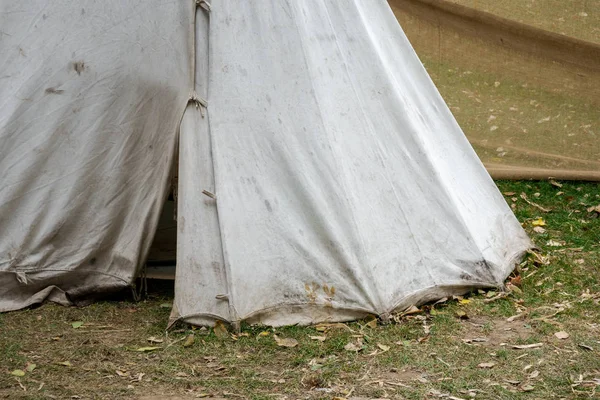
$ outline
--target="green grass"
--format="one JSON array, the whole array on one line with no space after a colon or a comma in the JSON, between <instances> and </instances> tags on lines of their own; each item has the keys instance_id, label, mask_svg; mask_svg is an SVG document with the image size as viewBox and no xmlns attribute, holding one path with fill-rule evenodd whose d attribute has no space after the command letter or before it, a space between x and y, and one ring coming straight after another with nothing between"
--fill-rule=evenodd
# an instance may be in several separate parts
<instances>
[{"instance_id":1,"label":"green grass","mask_svg":"<svg viewBox=\"0 0 600 400\"><path fill-rule=\"evenodd\" d=\"M97 303L85 308L67 308L48 304L38 308L0 315L0 397L35 399L81 397L103 399L174 395L190 398L217 396L229 398L272 399L277 397L324 399L356 397L422 399L449 395L461 398L509 399L598 398L600 373L600 297L600 248L600 218L586 209L600 203L600 184L561 182L562 188L547 182L498 182L498 186L544 257L532 255L519 266L520 286L504 298L489 301L496 293L477 292L465 297L465 301L451 300L445 303L423 307L423 313L403 318L399 323L372 326L365 320L319 331L314 327L289 327L277 329L244 326L241 335L218 337L213 331L181 325L164 335L170 309L160 306L172 300L172 288L168 286L153 289L149 299L136 303L126 297ZM274 335L299 341L296 348L278 347ZM26 368L27 363L36 363L36 368L22 377L11 376L11 371ZM360 337L364 346L360 352L353 352L343 349L349 343L358 341ZM540 218L545 221L545 233L534 232L532 223ZM512 345L543 343L541 348L517 350ZM541 207L551 209L548 213L520 198L521 192ZM161 349L151 352L138 352L134 349L154 345ZM192 346L184 347L184 339L191 334L196 338ZM553 335L559 331L567 331L571 337L561 340ZM71 323L83 320L83 327L74 330ZM309 337L322 335L328 337L323 343ZM164 342L152 344L146 340L153 336ZM492 368L477 367L483 363L494 363ZM560 246L548 245L551 240L559 242ZM464 343L482 338L488 341ZM57 364L70 361L70 367ZM506 320L520 314L513 322Z\"/></svg>"}]
</instances>

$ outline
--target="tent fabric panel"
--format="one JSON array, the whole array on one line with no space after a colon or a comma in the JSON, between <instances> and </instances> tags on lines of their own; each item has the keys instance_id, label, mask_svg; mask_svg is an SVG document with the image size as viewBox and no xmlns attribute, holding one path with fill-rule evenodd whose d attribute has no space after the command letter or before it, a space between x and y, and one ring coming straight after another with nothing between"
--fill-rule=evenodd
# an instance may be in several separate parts
<instances>
[{"instance_id":1,"label":"tent fabric panel","mask_svg":"<svg viewBox=\"0 0 600 400\"><path fill-rule=\"evenodd\" d=\"M62 1L26 3L2 0L0 8L0 140L0 311L14 310L47 299L65 303L78 302L93 295L126 287L131 284L148 251L165 196L176 143L176 131L193 85L193 20L195 8L194 2L146 1Z\"/></svg>"},{"instance_id":2,"label":"tent fabric panel","mask_svg":"<svg viewBox=\"0 0 600 400\"><path fill-rule=\"evenodd\" d=\"M431 293L462 292L467 288L500 286L518 258L531 244L473 151L422 66L385 2L325 1L309 4L272 2L240 3L224 0L213 5L210 17L209 120L215 170L216 196L233 322L260 317L274 326L290 322L285 310L296 309L296 321L316 321L315 309L337 309L328 318L335 320L347 312L383 315L410 301L420 302L431 297Z\"/></svg>"},{"instance_id":3,"label":"tent fabric panel","mask_svg":"<svg viewBox=\"0 0 600 400\"><path fill-rule=\"evenodd\" d=\"M209 126L211 103L206 109L201 103L191 103L186 110L181 123L179 145L178 207L177 268L175 282L175 297L170 322L183 319L190 323L205 325L211 325L217 320L230 321L230 314L228 298L230 294L226 274L216 200L209 195L216 193L215 184L213 150ZM208 90L209 46L208 36L209 28L209 15L203 8L198 8L196 12L195 41L195 94L203 103L207 98Z\"/></svg>"}]
</instances>

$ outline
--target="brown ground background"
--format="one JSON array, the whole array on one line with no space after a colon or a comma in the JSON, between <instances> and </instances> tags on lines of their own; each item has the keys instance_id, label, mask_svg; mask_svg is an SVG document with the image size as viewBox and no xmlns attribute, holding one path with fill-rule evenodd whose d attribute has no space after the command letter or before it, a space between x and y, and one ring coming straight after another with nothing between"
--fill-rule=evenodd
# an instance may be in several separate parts
<instances>
[{"instance_id":1,"label":"brown ground background","mask_svg":"<svg viewBox=\"0 0 600 400\"><path fill-rule=\"evenodd\" d=\"M585 180L600 180L600 138L598 106L600 102L600 30L584 25L589 21L594 24L600 16L600 2L573 1L569 7L538 7L554 0L536 1L436 0L390 0L390 5L418 54L479 155L495 178L555 178ZM558 28L561 19L565 29ZM557 29L561 32L553 32L546 29Z\"/></svg>"}]
</instances>

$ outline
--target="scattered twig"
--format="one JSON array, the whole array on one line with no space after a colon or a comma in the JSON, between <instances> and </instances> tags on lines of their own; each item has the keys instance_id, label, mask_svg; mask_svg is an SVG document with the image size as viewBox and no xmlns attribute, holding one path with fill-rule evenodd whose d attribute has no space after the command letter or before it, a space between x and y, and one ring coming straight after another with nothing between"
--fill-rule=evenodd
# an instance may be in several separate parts
<instances>
[{"instance_id":1,"label":"scattered twig","mask_svg":"<svg viewBox=\"0 0 600 400\"><path fill-rule=\"evenodd\" d=\"M188 337L186 336L184 337L183 337L172 342L165 347L165 350L177 343L182 341L186 339Z\"/></svg>"},{"instance_id":2,"label":"scattered twig","mask_svg":"<svg viewBox=\"0 0 600 400\"><path fill-rule=\"evenodd\" d=\"M521 193L520 196L526 203L539 209L544 212L550 212L553 210L545 208L534 202L530 201L525 193Z\"/></svg>"}]
</instances>

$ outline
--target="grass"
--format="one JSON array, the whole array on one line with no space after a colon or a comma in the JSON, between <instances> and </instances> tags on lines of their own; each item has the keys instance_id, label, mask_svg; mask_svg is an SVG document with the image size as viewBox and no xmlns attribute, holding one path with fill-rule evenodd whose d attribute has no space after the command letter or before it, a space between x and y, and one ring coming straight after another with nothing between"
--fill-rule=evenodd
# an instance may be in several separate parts
<instances>
[{"instance_id":1,"label":"grass","mask_svg":"<svg viewBox=\"0 0 600 400\"><path fill-rule=\"evenodd\" d=\"M387 325L366 321L322 327L291 327L276 329L244 326L241 335L220 336L212 330L183 326L164 334L173 292L169 285L155 286L147 300L137 303L124 296L80 308L66 308L48 304L38 308L0 315L0 397L15 399L80 398L135 398L158 399L170 395L185 398L215 397L261 399L288 398L330 399L337 397L422 399L443 397L498 399L595 398L600 384L600 250L600 220L596 212L588 212L587 208L600 204L600 187L597 183L498 182L498 186L541 251L522 263L512 282L519 285L505 297L494 299L496 292L477 292L458 300L422 307L422 312L402 318L399 322ZM299 343L295 348L278 347L274 334L281 338L293 338ZM542 343L541 347L519 350L511 346ZM560 331L568 332L568 339L558 339L554 334ZM545 232L532 230L542 218ZM26 371L23 377L10 375L16 368ZM360 351L345 350L347 343L356 344ZM135 351L150 345L159 348L148 352ZM183 346L190 335L195 339L192 345ZM326 336L325 341L314 340L309 336ZM32 363L37 365L30 373L25 368ZM73 328L73 322L84 322L80 328ZM535 206L520 198L522 192ZM149 343L151 336L162 343Z\"/></svg>"}]
</instances>

